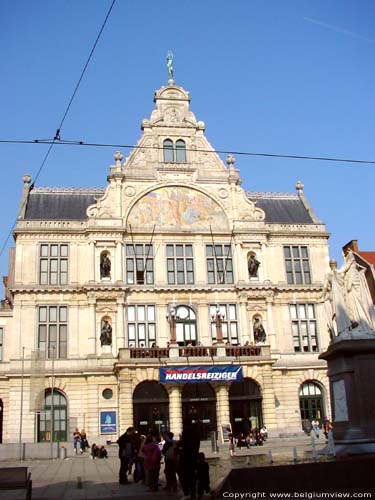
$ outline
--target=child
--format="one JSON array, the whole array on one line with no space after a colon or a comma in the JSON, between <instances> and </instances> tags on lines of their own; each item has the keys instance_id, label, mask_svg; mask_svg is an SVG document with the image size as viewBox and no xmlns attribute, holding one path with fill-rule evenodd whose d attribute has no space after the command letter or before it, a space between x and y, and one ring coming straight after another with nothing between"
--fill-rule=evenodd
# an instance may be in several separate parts
<instances>
[{"instance_id":1,"label":"child","mask_svg":"<svg viewBox=\"0 0 375 500\"><path fill-rule=\"evenodd\" d=\"M99 447L95 444L97 443L93 443L91 449L91 451L90 458L94 460L99 457Z\"/></svg>"},{"instance_id":2,"label":"child","mask_svg":"<svg viewBox=\"0 0 375 500\"><path fill-rule=\"evenodd\" d=\"M197 490L198 496L198 500L203 497L204 492L211 493L210 484L209 469L209 465L206 461L204 452L200 452L198 455L197 468L197 480L198 486Z\"/></svg>"}]
</instances>

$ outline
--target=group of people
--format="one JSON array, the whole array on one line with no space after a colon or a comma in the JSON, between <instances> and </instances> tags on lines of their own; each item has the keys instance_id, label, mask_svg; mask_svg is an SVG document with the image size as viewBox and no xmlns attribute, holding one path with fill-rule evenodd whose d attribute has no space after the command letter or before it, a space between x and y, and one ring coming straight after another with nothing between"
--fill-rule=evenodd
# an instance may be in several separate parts
<instances>
[{"instance_id":1,"label":"group of people","mask_svg":"<svg viewBox=\"0 0 375 500\"><path fill-rule=\"evenodd\" d=\"M313 432L315 437L319 439L321 430L325 437L327 443L328 439L329 432L333 430L333 425L331 421L326 417L324 417L321 428L320 429L320 424L319 419L315 418L310 422L309 418L303 421L303 429L305 433L309 436L311 435L311 432Z\"/></svg>"},{"instance_id":2,"label":"group of people","mask_svg":"<svg viewBox=\"0 0 375 500\"><path fill-rule=\"evenodd\" d=\"M74 452L76 455L79 451L79 453L83 453L86 449L86 448L90 448L89 443L88 445L87 435L84 429L80 431L77 427L73 433L73 440Z\"/></svg>"},{"instance_id":3,"label":"group of people","mask_svg":"<svg viewBox=\"0 0 375 500\"><path fill-rule=\"evenodd\" d=\"M81 431L77 427L73 433L73 445L75 454L79 453L82 454L87 449L91 448L90 457L91 459L102 458L108 458L108 453L104 445L100 446L96 445L94 442L91 447L88 442L86 432L83 428Z\"/></svg>"},{"instance_id":4,"label":"group of people","mask_svg":"<svg viewBox=\"0 0 375 500\"><path fill-rule=\"evenodd\" d=\"M264 424L261 428L256 428L252 429L246 436L244 432L240 432L236 438L232 433L228 433L230 455L233 456L237 447L240 451L243 448L249 448L253 446L261 446L267 440L268 436L267 428Z\"/></svg>"},{"instance_id":5,"label":"group of people","mask_svg":"<svg viewBox=\"0 0 375 500\"><path fill-rule=\"evenodd\" d=\"M120 464L119 479L119 484L130 484L129 476L133 476L134 482L144 482L151 491L157 491L159 487L160 466L163 459L165 466L164 470L166 481L165 491L176 492L178 488L178 479L184 494L183 499L192 498L202 498L204 493L210 493L209 465L206 460L203 452L199 453L200 443L200 433L197 424L190 422L185 424L180 440L175 440L173 432L168 432L164 439L157 430L150 429L147 435L141 435L131 426L118 438Z\"/></svg>"}]
</instances>

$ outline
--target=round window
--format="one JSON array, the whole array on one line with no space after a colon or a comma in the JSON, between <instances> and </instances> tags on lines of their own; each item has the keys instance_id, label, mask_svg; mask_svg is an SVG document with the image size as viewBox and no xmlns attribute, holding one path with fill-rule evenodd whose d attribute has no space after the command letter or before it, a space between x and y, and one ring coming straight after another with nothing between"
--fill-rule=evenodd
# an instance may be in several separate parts
<instances>
[{"instance_id":1,"label":"round window","mask_svg":"<svg viewBox=\"0 0 375 500\"><path fill-rule=\"evenodd\" d=\"M103 398L108 400L113 398L113 393L112 389L108 389L108 388L104 390L103 390L102 394Z\"/></svg>"}]
</instances>

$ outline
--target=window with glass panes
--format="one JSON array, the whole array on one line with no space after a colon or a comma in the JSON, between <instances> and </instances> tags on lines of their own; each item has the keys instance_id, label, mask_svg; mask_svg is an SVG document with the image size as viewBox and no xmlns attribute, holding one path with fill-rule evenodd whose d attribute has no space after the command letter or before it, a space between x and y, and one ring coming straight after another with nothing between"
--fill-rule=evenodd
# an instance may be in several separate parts
<instances>
[{"instance_id":1,"label":"window with glass panes","mask_svg":"<svg viewBox=\"0 0 375 500\"><path fill-rule=\"evenodd\" d=\"M3 327L0 327L0 361L4 360L3 359L3 334L4 330Z\"/></svg>"},{"instance_id":2,"label":"window with glass panes","mask_svg":"<svg viewBox=\"0 0 375 500\"><path fill-rule=\"evenodd\" d=\"M233 266L231 245L227 244L216 244L214 245L206 245L207 278L209 284L216 284L233 283Z\"/></svg>"},{"instance_id":3,"label":"window with glass panes","mask_svg":"<svg viewBox=\"0 0 375 500\"><path fill-rule=\"evenodd\" d=\"M168 284L194 284L193 256L193 248L191 244L166 244L167 262L167 266Z\"/></svg>"},{"instance_id":4,"label":"window with glass panes","mask_svg":"<svg viewBox=\"0 0 375 500\"><path fill-rule=\"evenodd\" d=\"M68 283L68 244L40 244L40 257L39 280L41 285L64 285Z\"/></svg>"},{"instance_id":5,"label":"window with glass panes","mask_svg":"<svg viewBox=\"0 0 375 500\"><path fill-rule=\"evenodd\" d=\"M286 269L287 279L287 284L310 284L311 282L310 264L309 261L308 248L305 246L284 246L284 256Z\"/></svg>"},{"instance_id":6,"label":"window with glass panes","mask_svg":"<svg viewBox=\"0 0 375 500\"><path fill-rule=\"evenodd\" d=\"M47 357L63 358L67 357L67 306L39 306L38 311L38 348L46 352Z\"/></svg>"},{"instance_id":7,"label":"window with glass panes","mask_svg":"<svg viewBox=\"0 0 375 500\"><path fill-rule=\"evenodd\" d=\"M126 277L128 284L153 284L154 280L153 246L149 244L126 244Z\"/></svg>"},{"instance_id":8,"label":"window with glass panes","mask_svg":"<svg viewBox=\"0 0 375 500\"><path fill-rule=\"evenodd\" d=\"M292 325L292 330L294 349L295 352L314 352L318 351L317 326L316 313L314 304L290 304L290 310Z\"/></svg>"},{"instance_id":9,"label":"window with glass panes","mask_svg":"<svg viewBox=\"0 0 375 500\"><path fill-rule=\"evenodd\" d=\"M216 317L218 307L220 311L220 313L223 317L222 322L222 326L223 340L230 343L234 345L238 344L238 329L237 308L235 304L210 304L209 309L210 318ZM216 333L216 325L214 321L211 321L211 336L213 341L216 341L217 336Z\"/></svg>"},{"instance_id":10,"label":"window with glass panes","mask_svg":"<svg viewBox=\"0 0 375 500\"><path fill-rule=\"evenodd\" d=\"M155 342L156 344L156 320L155 305L127 305L127 323L128 345L130 347L150 347Z\"/></svg>"},{"instance_id":11,"label":"window with glass panes","mask_svg":"<svg viewBox=\"0 0 375 500\"><path fill-rule=\"evenodd\" d=\"M46 391L45 400L45 410L39 413L38 414L38 442L51 441L51 413L53 408L53 442L66 442L68 438L67 433L67 401L63 394L56 390L54 390L53 397L53 406L52 403L52 393L50 389Z\"/></svg>"}]
</instances>

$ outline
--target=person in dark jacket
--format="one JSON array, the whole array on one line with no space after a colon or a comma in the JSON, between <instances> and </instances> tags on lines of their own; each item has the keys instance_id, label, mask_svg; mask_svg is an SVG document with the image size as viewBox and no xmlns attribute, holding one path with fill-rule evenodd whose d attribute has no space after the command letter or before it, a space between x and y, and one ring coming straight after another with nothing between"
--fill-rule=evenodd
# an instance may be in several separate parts
<instances>
[{"instance_id":1,"label":"person in dark jacket","mask_svg":"<svg viewBox=\"0 0 375 500\"><path fill-rule=\"evenodd\" d=\"M135 432L134 427L128 427L125 433L122 434L117 441L119 448L120 467L119 474L119 484L130 484L127 476L132 459L134 455L134 451L132 442Z\"/></svg>"},{"instance_id":2,"label":"person in dark jacket","mask_svg":"<svg viewBox=\"0 0 375 500\"><path fill-rule=\"evenodd\" d=\"M200 445L200 429L197 422L192 423L191 420L186 420L185 423L181 438L181 443L180 457L177 470L181 486L184 493L184 498L188 498L192 499L196 498L196 471L198 456Z\"/></svg>"},{"instance_id":3,"label":"person in dark jacket","mask_svg":"<svg viewBox=\"0 0 375 500\"><path fill-rule=\"evenodd\" d=\"M198 453L197 470L197 480L198 500L202 498L204 493L211 494L210 484L209 469L209 465L205 458L205 456L203 452Z\"/></svg>"}]
</instances>

